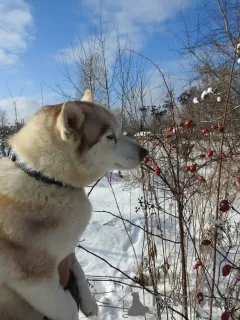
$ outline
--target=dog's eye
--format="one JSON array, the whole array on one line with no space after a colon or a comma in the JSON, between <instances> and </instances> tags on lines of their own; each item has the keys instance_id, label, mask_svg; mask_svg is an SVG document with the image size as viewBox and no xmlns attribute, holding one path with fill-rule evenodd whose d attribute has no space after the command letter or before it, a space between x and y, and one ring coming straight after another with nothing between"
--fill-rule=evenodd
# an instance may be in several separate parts
<instances>
[{"instance_id":1,"label":"dog's eye","mask_svg":"<svg viewBox=\"0 0 240 320\"><path fill-rule=\"evenodd\" d=\"M111 134L113 135L108 135L107 138L109 140L115 140L115 138L116 140L115 135Z\"/></svg>"}]
</instances>

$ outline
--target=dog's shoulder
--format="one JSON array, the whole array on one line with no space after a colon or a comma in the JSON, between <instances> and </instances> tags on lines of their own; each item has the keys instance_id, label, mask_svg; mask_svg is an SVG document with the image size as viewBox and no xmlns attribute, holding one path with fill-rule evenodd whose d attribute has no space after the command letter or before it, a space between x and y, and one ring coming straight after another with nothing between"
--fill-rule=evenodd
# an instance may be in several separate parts
<instances>
[{"instance_id":1,"label":"dog's shoulder","mask_svg":"<svg viewBox=\"0 0 240 320\"><path fill-rule=\"evenodd\" d=\"M67 188L50 185L31 177L9 160L5 159L0 159L0 240L4 238L8 243L11 238L11 247L13 247L12 243L25 247L29 246L48 249L49 252L55 253L60 250L59 255L66 251L66 255L71 251L79 236L85 228L90 219L92 210L90 202L85 193L84 189ZM63 242L59 250L56 239L62 239ZM67 243L64 239L68 239ZM64 245L66 247L64 252Z\"/></svg>"},{"instance_id":2,"label":"dog's shoulder","mask_svg":"<svg viewBox=\"0 0 240 320\"><path fill-rule=\"evenodd\" d=\"M66 218L70 223L71 219L74 221L81 217L82 220L89 220L91 213L91 206L90 202L86 196L84 189L67 188L49 185L32 177L27 174L8 159L1 158L0 161L0 206L1 210L0 215L10 212L10 217L15 212L23 213L19 216L26 218L33 223L40 224L44 222L49 222L49 225L53 225L66 222Z\"/></svg>"}]
</instances>

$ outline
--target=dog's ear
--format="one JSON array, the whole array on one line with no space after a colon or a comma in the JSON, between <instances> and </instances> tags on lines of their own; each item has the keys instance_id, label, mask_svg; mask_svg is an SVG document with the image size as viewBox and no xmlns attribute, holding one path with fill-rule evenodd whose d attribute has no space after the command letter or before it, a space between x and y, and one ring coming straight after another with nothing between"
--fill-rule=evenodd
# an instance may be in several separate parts
<instances>
[{"instance_id":1,"label":"dog's ear","mask_svg":"<svg viewBox=\"0 0 240 320\"><path fill-rule=\"evenodd\" d=\"M93 102L93 95L90 89L87 89L84 94L81 100L81 101L92 102Z\"/></svg>"},{"instance_id":2,"label":"dog's ear","mask_svg":"<svg viewBox=\"0 0 240 320\"><path fill-rule=\"evenodd\" d=\"M70 139L75 137L77 131L82 127L85 117L85 116L80 107L77 103L70 101L71 102L66 102L63 104L61 112L59 116L58 123L58 128L59 128L62 140L65 141L70 140Z\"/></svg>"}]
</instances>

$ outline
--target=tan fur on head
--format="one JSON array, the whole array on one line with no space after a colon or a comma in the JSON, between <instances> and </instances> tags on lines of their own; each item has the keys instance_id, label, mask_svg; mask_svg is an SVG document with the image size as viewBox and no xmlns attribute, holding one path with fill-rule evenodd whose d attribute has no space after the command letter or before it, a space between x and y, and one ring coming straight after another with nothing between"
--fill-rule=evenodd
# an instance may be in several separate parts
<instances>
[{"instance_id":1,"label":"tan fur on head","mask_svg":"<svg viewBox=\"0 0 240 320\"><path fill-rule=\"evenodd\" d=\"M81 109L78 105L74 102L69 101L64 103L61 112L60 117L59 115L58 120L57 126L60 131L62 140L65 141L69 140L70 138L74 138L74 135L78 132L76 131L80 130L83 124L85 117L85 116Z\"/></svg>"},{"instance_id":2,"label":"tan fur on head","mask_svg":"<svg viewBox=\"0 0 240 320\"><path fill-rule=\"evenodd\" d=\"M93 99L93 95L90 89L86 89L84 95L81 100L82 101L91 102L95 101Z\"/></svg>"},{"instance_id":3,"label":"tan fur on head","mask_svg":"<svg viewBox=\"0 0 240 320\"><path fill-rule=\"evenodd\" d=\"M34 118L27 123L20 131L9 139L9 143L15 151L18 156L31 167L39 170L49 177L53 177L69 185L80 188L84 187L106 173L108 170L104 164L99 160L98 166L92 165L91 160L87 160L88 156L88 151L101 140L102 137L111 127L120 132L118 122L113 115L105 108L101 105L89 102L79 101L69 101L62 105L48 106L39 111ZM97 161L95 154L90 158ZM102 156L106 157L105 152Z\"/></svg>"}]
</instances>

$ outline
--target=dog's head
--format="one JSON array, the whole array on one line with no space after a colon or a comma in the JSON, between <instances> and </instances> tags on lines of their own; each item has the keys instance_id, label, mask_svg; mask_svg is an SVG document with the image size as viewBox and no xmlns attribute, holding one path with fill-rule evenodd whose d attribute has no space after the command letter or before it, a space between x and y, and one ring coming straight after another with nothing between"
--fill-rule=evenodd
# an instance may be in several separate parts
<instances>
[{"instance_id":1,"label":"dog's head","mask_svg":"<svg viewBox=\"0 0 240 320\"><path fill-rule=\"evenodd\" d=\"M140 163L147 154L147 150L142 147L121 133L120 126L115 116L106 108L102 105L93 102L91 91L87 90L84 95L82 101L69 101L59 105L46 107L37 113L34 118L13 137L10 142L18 155L30 165L48 175L56 177L66 183L79 187L86 186L112 169L133 169Z\"/></svg>"}]
</instances>

